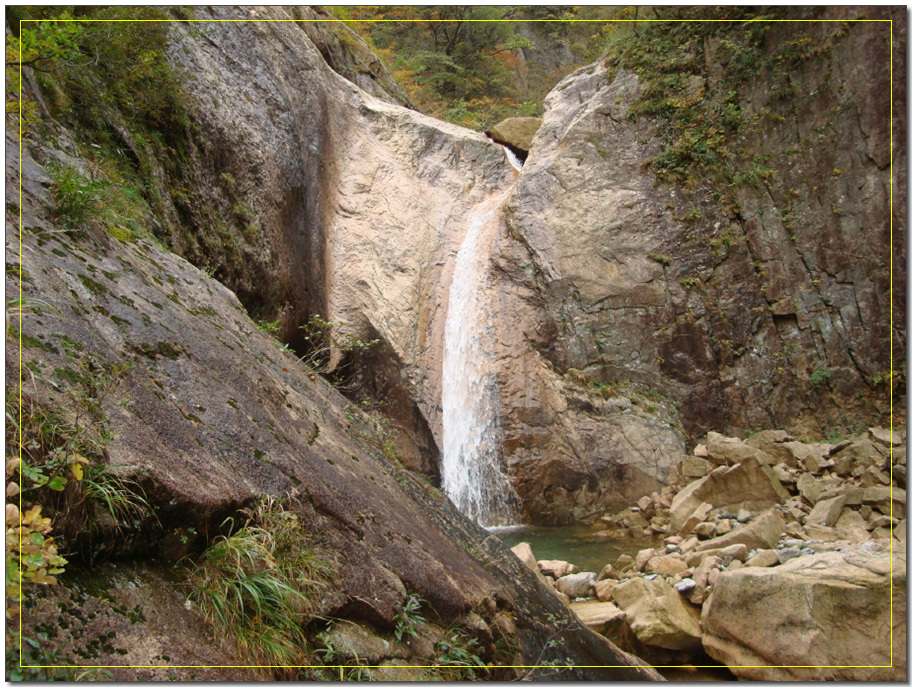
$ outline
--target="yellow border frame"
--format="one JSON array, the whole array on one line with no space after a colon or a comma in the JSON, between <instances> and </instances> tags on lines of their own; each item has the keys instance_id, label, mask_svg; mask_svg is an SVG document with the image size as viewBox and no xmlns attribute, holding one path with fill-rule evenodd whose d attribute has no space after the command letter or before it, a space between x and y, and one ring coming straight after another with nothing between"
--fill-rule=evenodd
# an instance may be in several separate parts
<instances>
[{"instance_id":1,"label":"yellow border frame","mask_svg":"<svg viewBox=\"0 0 912 687\"><path fill-rule=\"evenodd\" d=\"M836 22L889 23L890 27L890 238L890 371L892 380L893 371L893 187L894 183L893 166L894 151L893 140L893 19L754 19L741 21L742 24L757 23L819 23ZM348 669L361 668L442 668L436 665L363 666L259 665L168 665L164 666L144 665L70 665L64 666L28 665L22 664L22 648L20 643L20 668L143 668L160 669L183 668L301 668L314 667ZM342 19L249 19L59 19L54 21L76 21L86 23L146 22L159 23L178 21L197 23L228 22L318 22L345 23ZM462 20L455 19L440 21L476 23L497 22L520 22L531 23L565 21L603 23L633 22L648 23L723 22L731 23L738 20L724 19L609 19L559 20L544 19L528 20ZM889 665L787 665L783 666L759 665L733 666L739 668L893 668L893 536L890 540L890 653L891 661ZM19 267L22 274L22 141L23 137L22 100L22 65L20 61L19 71ZM20 380L19 395L20 415L22 398L21 378L22 370L22 280L20 275L19 284L19 370ZM892 493L893 437L893 389L890 385L891 518L893 512ZM20 558L19 605L19 632L22 636L22 564ZM726 666L684 665L653 665L652 668L717 668ZM421 22L425 19L409 19L405 20L383 19L367 20L359 19L354 21L369 23L394 22ZM601 665L556 665L552 668L604 668L629 666ZM496 666L510 668L536 668L541 666L515 665ZM19 510L21 527L22 492L20 472ZM20 52L22 23L44 20L20 20ZM21 461L21 439L20 435L20 457Z\"/></svg>"}]
</instances>

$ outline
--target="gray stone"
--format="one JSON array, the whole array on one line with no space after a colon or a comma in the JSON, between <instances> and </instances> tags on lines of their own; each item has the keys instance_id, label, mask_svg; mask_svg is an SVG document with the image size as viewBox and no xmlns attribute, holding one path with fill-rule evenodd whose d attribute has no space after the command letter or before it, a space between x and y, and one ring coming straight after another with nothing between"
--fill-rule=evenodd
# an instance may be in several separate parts
<instances>
[{"instance_id":1,"label":"gray stone","mask_svg":"<svg viewBox=\"0 0 912 687\"><path fill-rule=\"evenodd\" d=\"M557 579L555 585L558 591L563 593L572 599L591 596L596 582L596 574L593 572L577 572L579 573L568 574Z\"/></svg>"},{"instance_id":2,"label":"gray stone","mask_svg":"<svg viewBox=\"0 0 912 687\"><path fill-rule=\"evenodd\" d=\"M788 548L781 549L776 552L778 559L781 564L798 557L801 556L800 549L792 547Z\"/></svg>"},{"instance_id":3,"label":"gray stone","mask_svg":"<svg viewBox=\"0 0 912 687\"><path fill-rule=\"evenodd\" d=\"M696 582L691 578L685 578L673 584L673 588L679 593L687 595L697 587Z\"/></svg>"}]
</instances>

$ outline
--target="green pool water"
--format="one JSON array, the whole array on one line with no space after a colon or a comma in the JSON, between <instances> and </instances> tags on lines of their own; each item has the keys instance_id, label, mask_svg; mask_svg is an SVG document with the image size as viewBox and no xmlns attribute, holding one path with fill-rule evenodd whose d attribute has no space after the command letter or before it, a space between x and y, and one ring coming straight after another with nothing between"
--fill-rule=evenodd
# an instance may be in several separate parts
<instances>
[{"instance_id":1,"label":"green pool water","mask_svg":"<svg viewBox=\"0 0 912 687\"><path fill-rule=\"evenodd\" d=\"M656 540L646 538L613 540L597 536L598 529L585 525L549 526L529 525L489 529L508 547L512 547L521 542L529 543L537 560L562 560L567 561L579 567L581 571L599 572L606 564L614 562L618 556L624 553L635 555L639 550L656 546Z\"/></svg>"}]
</instances>

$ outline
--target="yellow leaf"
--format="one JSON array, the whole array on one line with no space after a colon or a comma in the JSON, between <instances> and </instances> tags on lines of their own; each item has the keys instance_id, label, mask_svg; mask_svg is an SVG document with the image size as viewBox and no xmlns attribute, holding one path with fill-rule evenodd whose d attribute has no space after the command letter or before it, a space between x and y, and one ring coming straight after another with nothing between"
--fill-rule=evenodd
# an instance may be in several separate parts
<instances>
[{"instance_id":1,"label":"yellow leaf","mask_svg":"<svg viewBox=\"0 0 912 687\"><path fill-rule=\"evenodd\" d=\"M73 476L77 481L81 481L83 478L83 473L84 473L82 464L78 462L70 463L70 469Z\"/></svg>"}]
</instances>

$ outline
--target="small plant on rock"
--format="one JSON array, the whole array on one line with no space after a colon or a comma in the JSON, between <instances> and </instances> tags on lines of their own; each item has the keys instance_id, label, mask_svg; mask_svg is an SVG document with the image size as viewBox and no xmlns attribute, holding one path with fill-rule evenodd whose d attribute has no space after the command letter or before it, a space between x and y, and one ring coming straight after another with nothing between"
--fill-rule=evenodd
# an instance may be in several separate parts
<instances>
[{"instance_id":1,"label":"small plant on rock","mask_svg":"<svg viewBox=\"0 0 912 687\"><path fill-rule=\"evenodd\" d=\"M420 608L423 602L421 598L416 594L410 594L401 608L397 613L395 617L396 625L394 631L397 640L402 641L403 637L412 637L417 636L417 627L425 622L420 612Z\"/></svg>"},{"instance_id":2,"label":"small plant on rock","mask_svg":"<svg viewBox=\"0 0 912 687\"><path fill-rule=\"evenodd\" d=\"M441 677L449 681L474 679L484 673L488 672L488 668L484 662L477 654L479 648L477 639L468 637L457 629L451 629L435 644L436 665L447 670L440 670Z\"/></svg>"},{"instance_id":3,"label":"small plant on rock","mask_svg":"<svg viewBox=\"0 0 912 687\"><path fill-rule=\"evenodd\" d=\"M309 536L302 527L296 515L277 499L266 497L249 510L241 511L247 519L245 526L217 539L194 566L189 578L190 601L198 606L209 621L221 632L232 638L253 665L277 667L307 664L307 639L304 629L316 607L316 597L325 589L333 574L333 567L328 558L318 553L308 543Z\"/></svg>"}]
</instances>

